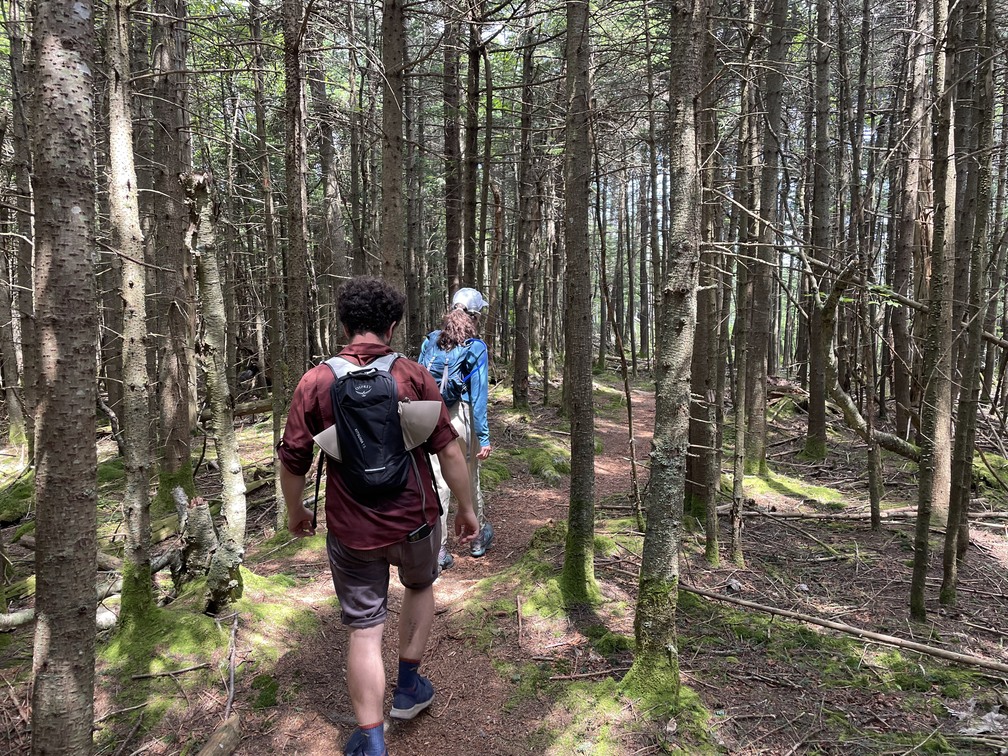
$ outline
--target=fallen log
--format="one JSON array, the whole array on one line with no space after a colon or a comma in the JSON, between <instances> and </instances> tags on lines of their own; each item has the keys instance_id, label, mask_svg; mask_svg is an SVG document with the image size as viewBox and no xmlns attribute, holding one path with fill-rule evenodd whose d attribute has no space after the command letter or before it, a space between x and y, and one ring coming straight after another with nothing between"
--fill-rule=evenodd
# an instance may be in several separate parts
<instances>
[{"instance_id":1,"label":"fallen log","mask_svg":"<svg viewBox=\"0 0 1008 756\"><path fill-rule=\"evenodd\" d=\"M746 508L741 513L743 517L769 516L778 519L817 520L870 520L870 513L818 512L809 513L793 512L768 512L760 509ZM916 509L912 507L903 507L895 509L881 511L881 519L895 519L915 515ZM717 513L721 515L730 513L730 504L717 506Z\"/></svg>"},{"instance_id":2,"label":"fallen log","mask_svg":"<svg viewBox=\"0 0 1008 756\"><path fill-rule=\"evenodd\" d=\"M121 559L99 550L97 552L97 565L99 570L106 571L121 571L122 563ZM16 542L32 551L36 549L36 542L33 536L28 535L24 535Z\"/></svg>"},{"instance_id":3,"label":"fallen log","mask_svg":"<svg viewBox=\"0 0 1008 756\"><path fill-rule=\"evenodd\" d=\"M240 741L240 720L238 714L233 714L217 728L208 742L199 752L198 756L229 756L237 747Z\"/></svg>"},{"instance_id":4,"label":"fallen log","mask_svg":"<svg viewBox=\"0 0 1008 756\"><path fill-rule=\"evenodd\" d=\"M680 582L679 589L700 596L823 627L864 639L909 650L961 664L997 671L1003 674L1008 674L1008 664L1003 663L968 654L951 651L908 640L805 614L728 596Z\"/></svg>"},{"instance_id":5,"label":"fallen log","mask_svg":"<svg viewBox=\"0 0 1008 756\"><path fill-rule=\"evenodd\" d=\"M34 608L29 608L0 615L0 631L12 631L29 624L34 620L35 614ZM105 598L122 593L122 582L121 578L107 585L99 586L96 593L96 601L100 604ZM109 622L109 615L116 616L110 611L99 605L96 611L98 629L106 629L111 626Z\"/></svg>"},{"instance_id":6,"label":"fallen log","mask_svg":"<svg viewBox=\"0 0 1008 756\"><path fill-rule=\"evenodd\" d=\"M272 412L272 398L268 397L267 398L251 402L240 404L235 406L232 411L233 418L263 413ZM210 409L202 410L199 416L199 422L205 422L211 419Z\"/></svg>"}]
</instances>

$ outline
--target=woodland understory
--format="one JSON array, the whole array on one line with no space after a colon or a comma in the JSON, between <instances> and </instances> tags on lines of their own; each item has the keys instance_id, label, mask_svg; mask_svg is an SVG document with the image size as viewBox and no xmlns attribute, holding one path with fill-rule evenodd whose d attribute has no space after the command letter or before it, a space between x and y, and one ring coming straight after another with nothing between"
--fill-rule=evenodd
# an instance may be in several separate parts
<instances>
[{"instance_id":1,"label":"woodland understory","mask_svg":"<svg viewBox=\"0 0 1008 756\"><path fill-rule=\"evenodd\" d=\"M746 565L712 568L705 559L703 529L694 523L682 542L682 583L675 631L683 686L676 715L657 724L648 713L645 695L620 686L633 658L633 625L642 535L636 523L629 474L625 400L613 377L598 376L595 387L598 498L595 565L603 599L593 609L565 610L556 583L562 567L569 466L565 421L550 407L522 414L506 408L504 385L496 388L491 418L498 445L484 476L499 541L482 561L462 556L436 583L438 614L424 667L440 691L430 714L388 730L394 754L663 753L820 754L999 753L1008 747L1008 635L1008 495L979 459L972 513L978 524L964 562L957 605L945 610L936 603L941 558L932 557L928 623L909 623L905 615L914 536L906 505L914 496L916 470L896 457L887 457L883 527L870 530L861 446L831 413L829 462L811 463L800 453L805 417L790 394L771 402L772 474L746 477L751 496L743 531ZM343 685L345 641L319 535L302 543L272 529L267 485L249 496L249 534L244 597L215 619L199 614L201 591L189 589L139 627L100 635L96 691L96 741L99 754L193 754L215 741L218 753L336 754L354 722ZM4 751L28 754L30 629L2 635ZM767 608L790 611L1001 665L1001 669L950 661L767 612ZM252 416L239 429L242 460L249 480L268 475L269 419ZM643 380L632 391L637 448L647 449L654 409L653 395ZM101 492L109 553L115 553L114 512L121 498L122 474L110 474ZM19 577L31 575L32 555L16 538L13 524L2 530ZM204 466L197 475L201 492L212 498L219 479ZM394 624L386 635L386 664L394 662ZM392 624L402 590L393 578ZM107 435L100 445L107 460L115 457ZM29 588L12 606L31 605ZM159 594L171 594L171 580L161 579ZM178 537L170 534L157 550L169 547ZM993 466L1005 462L988 448Z\"/></svg>"},{"instance_id":2,"label":"woodland understory","mask_svg":"<svg viewBox=\"0 0 1008 756\"><path fill-rule=\"evenodd\" d=\"M295 543L287 533L275 451L299 377L345 344L336 303L347 277L380 276L406 296L391 346L411 357L461 286L477 287L488 304L478 323L493 373L492 454L483 470L500 539L485 560L463 557L437 584L441 609L428 665L442 696L431 717L389 731L393 753L846 753L995 752L1005 750L1005 491L1008 486L1008 85L1005 4L991 0L504 0L381 0L2 0L0 151L0 393L6 442L0 491L4 737L12 752L67 753L337 753L347 731L343 641L318 537Z\"/></svg>"}]
</instances>

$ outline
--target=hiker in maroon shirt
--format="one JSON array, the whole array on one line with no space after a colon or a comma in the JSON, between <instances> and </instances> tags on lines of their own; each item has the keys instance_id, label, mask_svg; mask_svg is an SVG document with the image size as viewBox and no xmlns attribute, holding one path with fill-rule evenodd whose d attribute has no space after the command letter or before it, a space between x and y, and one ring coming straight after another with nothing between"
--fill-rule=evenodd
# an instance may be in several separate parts
<instances>
[{"instance_id":1,"label":"hiker in maroon shirt","mask_svg":"<svg viewBox=\"0 0 1008 756\"><path fill-rule=\"evenodd\" d=\"M434 617L433 583L439 574L438 555L441 539L438 500L426 454L435 454L459 506L454 529L460 545L474 540L478 527L471 498L468 468L443 402L435 426L426 441L411 451L414 459L405 489L384 503L380 511L359 503L346 487L339 464L326 464L325 510L328 552L335 589L340 602L342 622L348 626L347 683L358 726L344 748L345 755L369 756L385 754L383 712L385 677L381 651L391 565L396 565L404 591L399 627L399 674L390 716L410 720L432 703L434 691L429 679L417 673ZM329 391L335 379L332 370L324 364L307 371L296 388L278 453L281 462L280 479L287 508L289 531L300 538L314 534L313 513L302 502L307 475L314 456L314 437L336 422ZM389 342L404 312L405 296L379 278L357 277L343 284L337 310L349 342L339 355L362 366L392 352ZM440 400L440 392L428 370L408 359L396 359L389 370L396 383L400 400Z\"/></svg>"}]
</instances>

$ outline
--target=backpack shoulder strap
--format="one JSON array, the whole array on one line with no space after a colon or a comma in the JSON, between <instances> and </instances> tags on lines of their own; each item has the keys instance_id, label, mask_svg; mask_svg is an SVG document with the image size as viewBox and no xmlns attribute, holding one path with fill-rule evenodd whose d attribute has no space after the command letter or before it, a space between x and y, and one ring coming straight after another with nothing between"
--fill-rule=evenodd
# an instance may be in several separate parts
<instances>
[{"instance_id":1,"label":"backpack shoulder strap","mask_svg":"<svg viewBox=\"0 0 1008 756\"><path fill-rule=\"evenodd\" d=\"M477 355L476 361L469 373L461 378L464 381L468 381L471 376L477 371L479 367L486 363L488 356L488 348L482 340L478 338L472 338L463 343L467 351L471 354L473 353L470 348L474 345L478 344L483 346L482 352Z\"/></svg>"},{"instance_id":2,"label":"backpack shoulder strap","mask_svg":"<svg viewBox=\"0 0 1008 756\"><path fill-rule=\"evenodd\" d=\"M337 380L342 377L352 370L359 369L361 366L355 364L343 357L336 355L325 361L325 365L332 371Z\"/></svg>"},{"instance_id":3,"label":"backpack shoulder strap","mask_svg":"<svg viewBox=\"0 0 1008 756\"><path fill-rule=\"evenodd\" d=\"M390 372L393 364L401 355L398 353L394 352L378 358L364 367L373 368L387 372Z\"/></svg>"},{"instance_id":4,"label":"backpack shoulder strap","mask_svg":"<svg viewBox=\"0 0 1008 756\"><path fill-rule=\"evenodd\" d=\"M426 360L422 364L429 369L435 358L439 350L437 343L441 330L434 330L428 334L421 351L426 355Z\"/></svg>"},{"instance_id":5,"label":"backpack shoulder strap","mask_svg":"<svg viewBox=\"0 0 1008 756\"><path fill-rule=\"evenodd\" d=\"M367 365L359 365L339 355L334 356L325 362L337 379L342 377L351 372L373 368L389 372L393 363L401 356L399 353L394 352L378 358Z\"/></svg>"}]
</instances>

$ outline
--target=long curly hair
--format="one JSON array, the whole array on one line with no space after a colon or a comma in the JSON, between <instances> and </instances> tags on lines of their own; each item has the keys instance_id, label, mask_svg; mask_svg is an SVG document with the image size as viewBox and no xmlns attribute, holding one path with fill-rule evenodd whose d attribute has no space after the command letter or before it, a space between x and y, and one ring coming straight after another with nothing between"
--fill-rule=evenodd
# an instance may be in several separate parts
<instances>
[{"instance_id":1,"label":"long curly hair","mask_svg":"<svg viewBox=\"0 0 1008 756\"><path fill-rule=\"evenodd\" d=\"M478 315L467 311L461 307L456 307L448 311L443 318L441 326L441 332L438 338L437 345L439 349L449 351L469 339L474 338L478 335L477 325Z\"/></svg>"}]
</instances>

